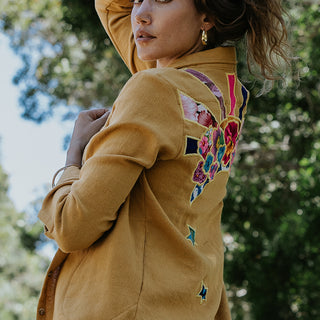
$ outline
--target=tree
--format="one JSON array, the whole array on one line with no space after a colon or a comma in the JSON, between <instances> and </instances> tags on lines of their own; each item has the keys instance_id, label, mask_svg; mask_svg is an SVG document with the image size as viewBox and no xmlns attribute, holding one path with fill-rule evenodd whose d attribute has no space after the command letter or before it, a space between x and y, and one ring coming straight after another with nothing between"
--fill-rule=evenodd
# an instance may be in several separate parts
<instances>
[{"instance_id":1,"label":"tree","mask_svg":"<svg viewBox=\"0 0 320 320\"><path fill-rule=\"evenodd\" d=\"M245 57L240 55L240 73L251 92L251 98L241 141L238 149L238 159L232 171L223 215L224 237L226 248L225 278L232 307L233 319L285 320L298 319L320 319L319 283L320 265L319 245L320 170L319 165L320 131L319 110L320 100L320 14L318 0L284 1L290 13L290 36L299 59L294 62L291 76L286 77L287 85L278 84L267 94L258 98L256 94L258 89L252 78L245 69ZM12 45L24 61L24 66L16 76L16 83L24 87L21 101L23 116L38 121L45 120L59 103L86 108L91 105L109 105L128 76L127 71L119 61L97 18L92 5L84 1L48 0L17 3L10 0L1 9L3 21L2 31L11 36ZM47 97L48 104L37 101L39 92ZM65 117L74 116L74 109L69 107L65 109ZM300 85L294 77L296 68L301 72ZM32 49L42 48L36 58L32 58Z\"/></svg>"},{"instance_id":2,"label":"tree","mask_svg":"<svg viewBox=\"0 0 320 320\"><path fill-rule=\"evenodd\" d=\"M39 237L42 227L40 224L30 224L26 214L17 212L7 195L8 187L7 176L0 165L0 211L1 215L0 224L0 240L1 246L0 269L0 318L3 320L17 320L15 319L31 320L35 318L37 302L45 271L48 265L48 260L36 254L35 249L35 244L39 241Z\"/></svg>"},{"instance_id":3,"label":"tree","mask_svg":"<svg viewBox=\"0 0 320 320\"><path fill-rule=\"evenodd\" d=\"M10 43L15 52L21 56L23 65L14 78L14 82L21 87L20 104L23 110L22 117L40 122L51 116L57 107L65 106L63 115L64 119L73 118L80 108L108 106L112 104L119 91L128 78L128 71L108 39L94 9L94 1L68 0L46 0L40 1L30 0L24 1L0 0L1 20L0 28L6 34L10 36Z\"/></svg>"},{"instance_id":4,"label":"tree","mask_svg":"<svg viewBox=\"0 0 320 320\"><path fill-rule=\"evenodd\" d=\"M242 141L239 147L239 157L228 188L228 197L225 202L223 221L227 233L226 242L226 279L231 289L234 319L245 319L241 307L245 301L252 319L320 319L320 298L318 294L320 283L318 275L320 271L319 244L320 237L318 233L320 205L320 170L319 163L320 133L320 117L316 107L320 105L320 60L319 7L315 0L290 3L293 20L291 30L291 35L297 54L301 58L295 62L302 74L300 85L289 79L288 86L284 88L277 86L268 95L257 98L252 96Z\"/></svg>"}]
</instances>

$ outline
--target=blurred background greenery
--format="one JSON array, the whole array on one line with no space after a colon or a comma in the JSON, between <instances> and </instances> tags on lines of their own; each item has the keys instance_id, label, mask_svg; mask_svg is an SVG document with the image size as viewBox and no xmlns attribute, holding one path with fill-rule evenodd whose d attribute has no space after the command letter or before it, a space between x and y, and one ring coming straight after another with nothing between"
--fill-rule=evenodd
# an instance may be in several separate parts
<instances>
[{"instance_id":1,"label":"blurred background greenery","mask_svg":"<svg viewBox=\"0 0 320 320\"><path fill-rule=\"evenodd\" d=\"M246 123L238 149L238 157L229 182L223 217L225 252L225 279L234 320L267 320L320 319L320 257L319 253L320 233L320 17L320 0L291 1L283 1L288 10L289 37L298 58L286 78L286 84L276 83L270 93L256 98L260 86L245 68L245 53L239 52L239 75L251 92ZM129 76L128 71L115 51L98 20L92 0L28 0L22 1L0 0L0 31L9 37L11 47L21 58L23 65L14 77L14 82L20 89L20 107L22 117L37 122L46 122L58 109L63 115L63 120L74 119L79 110L90 107L110 106ZM35 318L35 306L48 260L39 255L39 250L47 243L42 234L42 225L34 219L42 198L34 202L34 214L17 212L8 196L8 182L7 177L0 166L0 320L20 319L27 320ZM297 80L297 69L301 79Z\"/></svg>"}]
</instances>

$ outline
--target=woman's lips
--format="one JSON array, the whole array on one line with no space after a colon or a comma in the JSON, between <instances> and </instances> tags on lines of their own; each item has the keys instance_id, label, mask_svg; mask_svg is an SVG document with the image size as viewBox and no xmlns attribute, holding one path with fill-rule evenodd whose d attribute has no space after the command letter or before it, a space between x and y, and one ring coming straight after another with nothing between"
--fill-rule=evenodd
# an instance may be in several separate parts
<instances>
[{"instance_id":1,"label":"woman's lips","mask_svg":"<svg viewBox=\"0 0 320 320\"><path fill-rule=\"evenodd\" d=\"M139 29L136 33L136 38L135 36L136 41L141 42L147 42L156 38L157 37L155 37L151 34L147 32L140 30Z\"/></svg>"}]
</instances>

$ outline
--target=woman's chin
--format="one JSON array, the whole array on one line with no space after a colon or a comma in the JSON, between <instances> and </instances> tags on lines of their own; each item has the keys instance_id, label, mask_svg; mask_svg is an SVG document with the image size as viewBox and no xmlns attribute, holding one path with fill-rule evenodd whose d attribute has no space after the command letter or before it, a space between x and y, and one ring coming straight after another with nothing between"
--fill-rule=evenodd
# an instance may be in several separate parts
<instances>
[{"instance_id":1,"label":"woman's chin","mask_svg":"<svg viewBox=\"0 0 320 320\"><path fill-rule=\"evenodd\" d=\"M140 60L145 61L153 61L157 60L157 57L153 54L152 54L145 52L139 52L138 50L138 56Z\"/></svg>"}]
</instances>

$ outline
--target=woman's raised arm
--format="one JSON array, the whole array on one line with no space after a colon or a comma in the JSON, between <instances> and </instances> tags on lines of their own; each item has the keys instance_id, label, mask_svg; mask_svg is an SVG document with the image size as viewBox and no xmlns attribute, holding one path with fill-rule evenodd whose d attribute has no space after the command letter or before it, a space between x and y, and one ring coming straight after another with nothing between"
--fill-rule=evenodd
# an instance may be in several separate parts
<instances>
[{"instance_id":1,"label":"woman's raised arm","mask_svg":"<svg viewBox=\"0 0 320 320\"><path fill-rule=\"evenodd\" d=\"M125 63L131 72L131 73L135 73L139 71L153 67L155 67L155 62L151 62L143 61L138 58L131 26L131 18L132 3L128 0L95 0L95 7L102 23L109 37Z\"/></svg>"}]
</instances>

